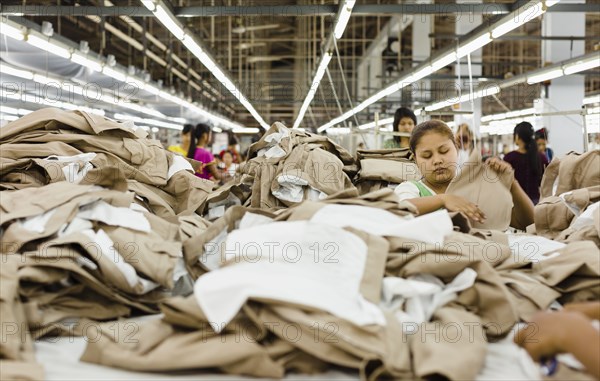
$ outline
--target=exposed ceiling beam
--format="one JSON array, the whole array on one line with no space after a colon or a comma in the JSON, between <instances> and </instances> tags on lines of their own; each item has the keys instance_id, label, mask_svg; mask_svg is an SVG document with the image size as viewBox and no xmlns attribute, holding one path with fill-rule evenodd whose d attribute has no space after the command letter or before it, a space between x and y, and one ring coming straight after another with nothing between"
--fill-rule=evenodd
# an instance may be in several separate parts
<instances>
[{"instance_id":1,"label":"exposed ceiling beam","mask_svg":"<svg viewBox=\"0 0 600 381\"><path fill-rule=\"evenodd\" d=\"M236 17L253 16L292 17L315 16L334 16L338 9L338 5L264 5L260 6L207 6L173 7L173 14L178 17L198 17L231 16ZM449 4L376 4L356 5L352 13L356 16L423 15L481 14L488 15L508 14L511 10L512 4L485 3L465 4L447 3ZM142 6L117 6L113 7L33 5L0 5L0 15L11 16L107 16L151 17L152 13L146 8ZM598 13L598 4L557 4L547 11L550 12L581 12Z\"/></svg>"}]
</instances>

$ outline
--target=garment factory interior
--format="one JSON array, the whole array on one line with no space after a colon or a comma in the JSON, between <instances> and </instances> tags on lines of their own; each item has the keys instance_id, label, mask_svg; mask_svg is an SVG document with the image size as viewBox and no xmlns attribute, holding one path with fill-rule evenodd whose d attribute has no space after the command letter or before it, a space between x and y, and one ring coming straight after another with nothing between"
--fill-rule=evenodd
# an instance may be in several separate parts
<instances>
[{"instance_id":1,"label":"garment factory interior","mask_svg":"<svg viewBox=\"0 0 600 381\"><path fill-rule=\"evenodd\" d=\"M267 0L56 0L3 0L0 6L0 318L0 380L484 380L592 380L600 378L600 0L306 0L298 2Z\"/></svg>"}]
</instances>

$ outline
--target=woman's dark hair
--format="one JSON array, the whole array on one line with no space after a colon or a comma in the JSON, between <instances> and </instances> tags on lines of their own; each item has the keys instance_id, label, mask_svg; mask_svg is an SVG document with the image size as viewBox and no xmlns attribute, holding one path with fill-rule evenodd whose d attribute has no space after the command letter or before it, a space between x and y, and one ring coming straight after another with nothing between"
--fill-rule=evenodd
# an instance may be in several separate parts
<instances>
[{"instance_id":1,"label":"woman's dark hair","mask_svg":"<svg viewBox=\"0 0 600 381\"><path fill-rule=\"evenodd\" d=\"M194 158L195 153L198 142L204 134L210 134L211 127L203 123L199 123L193 128L190 140L190 144L189 149L187 155L188 158Z\"/></svg>"},{"instance_id":2,"label":"woman's dark hair","mask_svg":"<svg viewBox=\"0 0 600 381\"><path fill-rule=\"evenodd\" d=\"M228 139L228 146L239 144L239 140L238 139L231 130L227 131Z\"/></svg>"},{"instance_id":3,"label":"woman's dark hair","mask_svg":"<svg viewBox=\"0 0 600 381\"><path fill-rule=\"evenodd\" d=\"M534 133L534 129L532 125L528 122L523 122L518 123L514 130L514 136L517 136L524 142L527 153L528 161L530 165L530 170L537 180L540 180L541 175L543 170L542 163L540 159L535 137Z\"/></svg>"},{"instance_id":4,"label":"woman's dark hair","mask_svg":"<svg viewBox=\"0 0 600 381\"><path fill-rule=\"evenodd\" d=\"M186 134L191 132L194 127L192 124L184 124L182 131L182 134Z\"/></svg>"},{"instance_id":5,"label":"woman's dark hair","mask_svg":"<svg viewBox=\"0 0 600 381\"><path fill-rule=\"evenodd\" d=\"M535 132L535 140L541 139L548 140L548 132L546 128L541 128Z\"/></svg>"},{"instance_id":6,"label":"woman's dark hair","mask_svg":"<svg viewBox=\"0 0 600 381\"><path fill-rule=\"evenodd\" d=\"M398 131L398 127L402 118L408 118L412 119L414 124L417 125L417 120L416 116L413 111L408 108L404 107L399 107L396 111L394 115L393 127L393 131L397 132ZM394 139L399 145L400 141L400 136L394 136Z\"/></svg>"},{"instance_id":7,"label":"woman's dark hair","mask_svg":"<svg viewBox=\"0 0 600 381\"><path fill-rule=\"evenodd\" d=\"M456 147L456 143L454 135L451 129L443 121L439 120L430 120L425 122L418 124L413 130L411 134L409 142L410 150L415 154L416 148L421 138L426 134L432 132L444 135L450 139Z\"/></svg>"}]
</instances>

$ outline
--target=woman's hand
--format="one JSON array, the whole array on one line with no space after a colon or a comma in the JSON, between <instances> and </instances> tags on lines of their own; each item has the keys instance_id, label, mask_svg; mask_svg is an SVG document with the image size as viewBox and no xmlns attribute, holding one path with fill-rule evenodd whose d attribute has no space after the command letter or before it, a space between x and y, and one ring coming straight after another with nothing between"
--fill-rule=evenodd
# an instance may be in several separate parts
<instances>
[{"instance_id":1,"label":"woman's hand","mask_svg":"<svg viewBox=\"0 0 600 381\"><path fill-rule=\"evenodd\" d=\"M448 194L443 194L439 196L442 198L444 206L448 211L453 212L461 212L469 218L474 221L482 223L486 218L485 214L474 204L459 196Z\"/></svg>"},{"instance_id":2,"label":"woman's hand","mask_svg":"<svg viewBox=\"0 0 600 381\"><path fill-rule=\"evenodd\" d=\"M511 165L507 162L496 157L492 157L487 159L485 163L491 168L498 173L501 174L512 171L513 169Z\"/></svg>"},{"instance_id":3,"label":"woman's hand","mask_svg":"<svg viewBox=\"0 0 600 381\"><path fill-rule=\"evenodd\" d=\"M524 348L535 361L539 361L543 358L551 357L557 354L568 352L570 349L571 340L573 337L573 331L582 326L590 325L589 320L582 314L574 312L540 312L535 315L529 324L517 332L514 338L515 343Z\"/></svg>"}]
</instances>

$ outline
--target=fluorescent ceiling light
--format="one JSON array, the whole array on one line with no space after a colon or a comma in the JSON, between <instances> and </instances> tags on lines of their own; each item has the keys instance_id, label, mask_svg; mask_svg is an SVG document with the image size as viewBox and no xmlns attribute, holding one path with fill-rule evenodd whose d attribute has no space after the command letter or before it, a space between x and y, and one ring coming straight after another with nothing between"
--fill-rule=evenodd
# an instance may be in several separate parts
<instances>
[{"instance_id":1,"label":"fluorescent ceiling light","mask_svg":"<svg viewBox=\"0 0 600 381\"><path fill-rule=\"evenodd\" d=\"M394 118L393 117L389 117L389 118L380 119L377 123L375 121L358 126L358 129L363 130L373 128L377 125L381 127L389 124L393 123Z\"/></svg>"},{"instance_id":2,"label":"fluorescent ceiling light","mask_svg":"<svg viewBox=\"0 0 600 381\"><path fill-rule=\"evenodd\" d=\"M24 40L24 31L16 27L11 26L4 22L0 22L0 34L3 34L14 39L20 40Z\"/></svg>"},{"instance_id":3,"label":"fluorescent ceiling light","mask_svg":"<svg viewBox=\"0 0 600 381\"><path fill-rule=\"evenodd\" d=\"M212 130L213 131L217 133L221 133L222 131L222 129L218 127L213 127Z\"/></svg>"},{"instance_id":4,"label":"fluorescent ceiling light","mask_svg":"<svg viewBox=\"0 0 600 381\"><path fill-rule=\"evenodd\" d=\"M13 121L14 121L20 118L19 117L15 115L10 115L0 114L0 120Z\"/></svg>"},{"instance_id":5,"label":"fluorescent ceiling light","mask_svg":"<svg viewBox=\"0 0 600 381\"><path fill-rule=\"evenodd\" d=\"M334 36L337 40L341 39L346 28L348 22L351 16L352 10L356 0L346 0L342 6L341 11L335 25L334 30Z\"/></svg>"},{"instance_id":6,"label":"fluorescent ceiling light","mask_svg":"<svg viewBox=\"0 0 600 381\"><path fill-rule=\"evenodd\" d=\"M332 55L330 52L326 52L322 57L310 87L302 105L300 109L297 117L294 123L292 128L298 128L308 108L314 97L326 70L328 65L332 59Z\"/></svg>"},{"instance_id":7,"label":"fluorescent ceiling light","mask_svg":"<svg viewBox=\"0 0 600 381\"><path fill-rule=\"evenodd\" d=\"M558 77L563 76L563 69L561 68L557 68L542 73L529 76L527 76L527 83L529 84L533 84L553 79Z\"/></svg>"},{"instance_id":8,"label":"fluorescent ceiling light","mask_svg":"<svg viewBox=\"0 0 600 381\"><path fill-rule=\"evenodd\" d=\"M78 52L74 52L71 56L71 61L86 67L92 70L97 72L101 72L102 71L102 67L101 63L95 61L90 59L84 55Z\"/></svg>"},{"instance_id":9,"label":"fluorescent ceiling light","mask_svg":"<svg viewBox=\"0 0 600 381\"><path fill-rule=\"evenodd\" d=\"M582 60L571 64L565 65L564 72L565 75L568 75L583 71L592 69L600 66L600 52L594 57L592 57L586 60Z\"/></svg>"},{"instance_id":10,"label":"fluorescent ceiling light","mask_svg":"<svg viewBox=\"0 0 600 381\"><path fill-rule=\"evenodd\" d=\"M158 4L153 12L157 18L177 39L182 40L184 37L185 33L178 20L167 10L163 4Z\"/></svg>"},{"instance_id":11,"label":"fluorescent ceiling light","mask_svg":"<svg viewBox=\"0 0 600 381\"><path fill-rule=\"evenodd\" d=\"M114 69L110 67L105 65L103 68L102 73L108 76L113 78L118 81L123 82L125 82L127 77L123 72Z\"/></svg>"},{"instance_id":12,"label":"fluorescent ceiling light","mask_svg":"<svg viewBox=\"0 0 600 381\"><path fill-rule=\"evenodd\" d=\"M532 1L528 3L521 9L516 10L513 14L506 16L501 23L493 28L491 34L493 38L497 38L540 16L546 11L541 1ZM546 2L546 8L555 4L560 0L557 0L552 3Z\"/></svg>"},{"instance_id":13,"label":"fluorescent ceiling light","mask_svg":"<svg viewBox=\"0 0 600 381\"><path fill-rule=\"evenodd\" d=\"M145 89L146 83L142 80L132 76L127 76L126 80L126 84L127 83L136 87L141 90Z\"/></svg>"},{"instance_id":14,"label":"fluorescent ceiling light","mask_svg":"<svg viewBox=\"0 0 600 381\"><path fill-rule=\"evenodd\" d=\"M488 33L480 36L472 41L465 44L459 47L457 53L458 57L463 57L481 48L492 41L492 39Z\"/></svg>"},{"instance_id":15,"label":"fluorescent ceiling light","mask_svg":"<svg viewBox=\"0 0 600 381\"><path fill-rule=\"evenodd\" d=\"M596 95L584 98L583 103L584 105L591 104L600 103L600 94Z\"/></svg>"},{"instance_id":16,"label":"fluorescent ceiling light","mask_svg":"<svg viewBox=\"0 0 600 381\"><path fill-rule=\"evenodd\" d=\"M14 76L25 79L32 80L34 76L34 74L30 71L18 69L11 66L9 66L5 64L1 64L0 67L0 73L1 73Z\"/></svg>"},{"instance_id":17,"label":"fluorescent ceiling light","mask_svg":"<svg viewBox=\"0 0 600 381\"><path fill-rule=\"evenodd\" d=\"M28 43L40 49L44 50L61 57L66 58L70 58L71 54L69 50L54 43L48 38L46 39L38 37L39 36L29 34L27 40Z\"/></svg>"},{"instance_id":18,"label":"fluorescent ceiling light","mask_svg":"<svg viewBox=\"0 0 600 381\"><path fill-rule=\"evenodd\" d=\"M443 68L456 61L457 57L456 53L452 52L451 53L433 61L431 65L431 72L435 72Z\"/></svg>"},{"instance_id":19,"label":"fluorescent ceiling light","mask_svg":"<svg viewBox=\"0 0 600 381\"><path fill-rule=\"evenodd\" d=\"M161 127L178 130L182 130L183 126L179 124L165 122L152 119L148 118L143 118L135 116L117 113L115 113L114 118L118 120L127 120L139 123L147 124L153 126Z\"/></svg>"},{"instance_id":20,"label":"fluorescent ceiling light","mask_svg":"<svg viewBox=\"0 0 600 381\"><path fill-rule=\"evenodd\" d=\"M26 115L32 112L32 110L25 109L21 108L14 108L0 105L0 113L12 114L17 115Z\"/></svg>"},{"instance_id":21,"label":"fluorescent ceiling light","mask_svg":"<svg viewBox=\"0 0 600 381\"><path fill-rule=\"evenodd\" d=\"M232 130L233 133L242 134L246 133L250 134L254 134L259 132L260 130L257 128L253 128L237 127Z\"/></svg>"}]
</instances>

